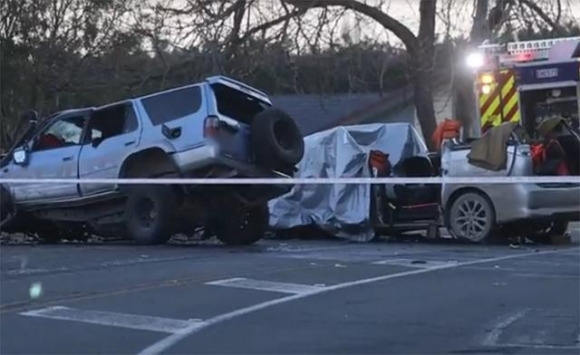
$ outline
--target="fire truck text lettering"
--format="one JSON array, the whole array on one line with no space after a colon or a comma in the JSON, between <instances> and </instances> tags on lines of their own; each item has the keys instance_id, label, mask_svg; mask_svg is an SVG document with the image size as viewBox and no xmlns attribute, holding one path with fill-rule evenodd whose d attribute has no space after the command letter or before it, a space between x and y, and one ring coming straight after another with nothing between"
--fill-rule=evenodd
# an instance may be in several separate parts
<instances>
[{"instance_id":1,"label":"fire truck text lettering","mask_svg":"<svg viewBox=\"0 0 580 355\"><path fill-rule=\"evenodd\" d=\"M536 70L536 78L539 79L544 79L558 77L558 68L547 68L549 69L544 69Z\"/></svg>"}]
</instances>

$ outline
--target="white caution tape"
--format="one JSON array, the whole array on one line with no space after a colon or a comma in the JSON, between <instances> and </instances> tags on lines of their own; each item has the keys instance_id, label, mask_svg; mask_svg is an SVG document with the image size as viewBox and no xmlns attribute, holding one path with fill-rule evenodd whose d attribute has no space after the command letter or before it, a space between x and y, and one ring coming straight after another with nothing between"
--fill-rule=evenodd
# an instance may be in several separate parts
<instances>
[{"instance_id":1,"label":"white caution tape","mask_svg":"<svg viewBox=\"0 0 580 355\"><path fill-rule=\"evenodd\" d=\"M116 179L33 179L0 179L0 184L114 184L118 185L139 184L161 184L184 185L325 185L344 184L348 185L367 184L463 184L472 185L507 184L580 184L580 176L568 176L500 177L489 177L482 176L478 177L433 177L399 178L395 177L379 178L226 178L158 178Z\"/></svg>"}]
</instances>

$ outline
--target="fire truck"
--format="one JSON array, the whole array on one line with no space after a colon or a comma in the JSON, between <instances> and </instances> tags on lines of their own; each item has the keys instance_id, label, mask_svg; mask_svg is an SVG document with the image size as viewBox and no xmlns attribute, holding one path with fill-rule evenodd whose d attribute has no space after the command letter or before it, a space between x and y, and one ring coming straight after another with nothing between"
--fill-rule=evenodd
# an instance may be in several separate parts
<instances>
[{"instance_id":1,"label":"fire truck","mask_svg":"<svg viewBox=\"0 0 580 355\"><path fill-rule=\"evenodd\" d=\"M468 57L468 65L475 69L476 78L474 87L477 100L477 111L482 133L491 127L510 121L520 123L531 137L535 136L535 128L539 122L548 117L559 116L566 120L578 132L580 97L580 37L563 37L552 39L512 42L504 44L482 44L477 51Z\"/></svg>"}]
</instances>

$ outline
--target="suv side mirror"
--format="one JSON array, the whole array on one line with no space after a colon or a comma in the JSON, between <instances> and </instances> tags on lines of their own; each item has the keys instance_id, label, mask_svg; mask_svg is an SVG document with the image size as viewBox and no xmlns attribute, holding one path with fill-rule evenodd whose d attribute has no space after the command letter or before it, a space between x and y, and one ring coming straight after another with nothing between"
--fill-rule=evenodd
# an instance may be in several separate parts
<instances>
[{"instance_id":1,"label":"suv side mirror","mask_svg":"<svg viewBox=\"0 0 580 355\"><path fill-rule=\"evenodd\" d=\"M28 153L25 147L21 147L16 149L13 153L13 159L15 164L23 166L27 165L28 161Z\"/></svg>"}]
</instances>

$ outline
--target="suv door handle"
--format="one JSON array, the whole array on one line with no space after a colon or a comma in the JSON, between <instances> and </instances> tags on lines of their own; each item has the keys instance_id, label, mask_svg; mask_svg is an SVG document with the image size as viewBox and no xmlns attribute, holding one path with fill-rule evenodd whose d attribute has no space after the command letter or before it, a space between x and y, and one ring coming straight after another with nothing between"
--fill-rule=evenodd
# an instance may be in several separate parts
<instances>
[{"instance_id":1,"label":"suv door handle","mask_svg":"<svg viewBox=\"0 0 580 355\"><path fill-rule=\"evenodd\" d=\"M129 141L124 144L125 146L129 146L135 144L135 141Z\"/></svg>"},{"instance_id":2,"label":"suv door handle","mask_svg":"<svg viewBox=\"0 0 580 355\"><path fill-rule=\"evenodd\" d=\"M67 156L69 157L63 157L62 160L65 161L70 161L74 158L71 156Z\"/></svg>"}]
</instances>

